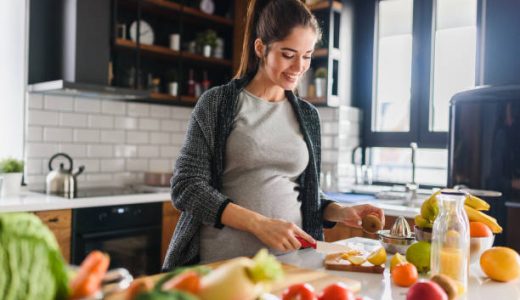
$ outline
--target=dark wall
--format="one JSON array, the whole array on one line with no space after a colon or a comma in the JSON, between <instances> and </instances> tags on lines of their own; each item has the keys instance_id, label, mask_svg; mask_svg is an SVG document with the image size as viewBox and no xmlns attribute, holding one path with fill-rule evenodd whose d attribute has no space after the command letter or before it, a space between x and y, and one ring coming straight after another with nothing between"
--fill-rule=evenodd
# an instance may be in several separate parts
<instances>
[{"instance_id":1,"label":"dark wall","mask_svg":"<svg viewBox=\"0 0 520 300\"><path fill-rule=\"evenodd\" d=\"M487 0L485 7L486 11L485 18L485 31L484 62L484 80L483 84L491 84L489 85L503 84L520 83L520 0Z\"/></svg>"}]
</instances>

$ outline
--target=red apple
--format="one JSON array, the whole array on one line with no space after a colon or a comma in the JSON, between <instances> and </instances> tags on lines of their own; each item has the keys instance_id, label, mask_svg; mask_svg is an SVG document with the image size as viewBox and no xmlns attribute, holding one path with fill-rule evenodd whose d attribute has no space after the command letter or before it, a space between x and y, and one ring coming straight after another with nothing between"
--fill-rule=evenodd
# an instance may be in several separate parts
<instances>
[{"instance_id":1,"label":"red apple","mask_svg":"<svg viewBox=\"0 0 520 300\"><path fill-rule=\"evenodd\" d=\"M448 297L445 291L436 283L432 281L422 281L414 284L408 291L406 299L409 300L448 300Z\"/></svg>"}]
</instances>

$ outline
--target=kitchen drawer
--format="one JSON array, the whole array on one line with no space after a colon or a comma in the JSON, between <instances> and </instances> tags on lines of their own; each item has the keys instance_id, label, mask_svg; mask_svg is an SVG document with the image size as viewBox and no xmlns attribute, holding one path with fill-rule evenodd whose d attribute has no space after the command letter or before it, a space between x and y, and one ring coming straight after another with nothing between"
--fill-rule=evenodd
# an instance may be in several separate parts
<instances>
[{"instance_id":1,"label":"kitchen drawer","mask_svg":"<svg viewBox=\"0 0 520 300\"><path fill-rule=\"evenodd\" d=\"M176 209L173 205L171 200L163 203L163 211L162 232L161 255L161 261L163 262L171 239L175 230L175 228L180 216L180 211Z\"/></svg>"},{"instance_id":2,"label":"kitchen drawer","mask_svg":"<svg viewBox=\"0 0 520 300\"><path fill-rule=\"evenodd\" d=\"M61 252L66 262L70 262L71 235L71 210L53 210L47 211L34 212L49 228L55 236L59 245Z\"/></svg>"}]
</instances>

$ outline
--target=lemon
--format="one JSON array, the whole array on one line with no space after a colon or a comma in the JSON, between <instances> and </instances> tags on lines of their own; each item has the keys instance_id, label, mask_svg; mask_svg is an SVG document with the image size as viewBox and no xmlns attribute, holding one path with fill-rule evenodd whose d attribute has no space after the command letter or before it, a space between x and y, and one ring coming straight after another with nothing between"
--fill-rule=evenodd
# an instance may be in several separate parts
<instances>
[{"instance_id":1,"label":"lemon","mask_svg":"<svg viewBox=\"0 0 520 300\"><path fill-rule=\"evenodd\" d=\"M405 257L398 253L397 253L392 257L390 265L390 270L391 270L397 265L403 263L407 262L406 261Z\"/></svg>"},{"instance_id":2,"label":"lemon","mask_svg":"<svg viewBox=\"0 0 520 300\"><path fill-rule=\"evenodd\" d=\"M362 251L353 249L354 250L350 250L341 254L341 258L347 260L348 260L348 257L353 256L360 256L364 253Z\"/></svg>"},{"instance_id":3,"label":"lemon","mask_svg":"<svg viewBox=\"0 0 520 300\"><path fill-rule=\"evenodd\" d=\"M363 256L353 255L348 257L347 260L354 265L359 265L363 264L366 260L367 259Z\"/></svg>"},{"instance_id":4,"label":"lemon","mask_svg":"<svg viewBox=\"0 0 520 300\"><path fill-rule=\"evenodd\" d=\"M374 265L380 265L385 263L387 258L387 255L385 249L382 247L370 254L368 258L367 257L368 262L369 262Z\"/></svg>"},{"instance_id":5,"label":"lemon","mask_svg":"<svg viewBox=\"0 0 520 300\"><path fill-rule=\"evenodd\" d=\"M514 250L507 247L494 247L487 250L480 256L480 265L485 274L492 279L496 281L506 282L514 279L520 276L520 255Z\"/></svg>"}]
</instances>

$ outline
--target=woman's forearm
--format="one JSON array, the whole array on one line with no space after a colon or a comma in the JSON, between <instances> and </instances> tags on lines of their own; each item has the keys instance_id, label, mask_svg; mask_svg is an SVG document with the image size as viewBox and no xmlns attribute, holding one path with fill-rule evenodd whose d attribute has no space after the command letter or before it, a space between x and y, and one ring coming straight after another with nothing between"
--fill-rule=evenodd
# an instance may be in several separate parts
<instances>
[{"instance_id":1,"label":"woman's forearm","mask_svg":"<svg viewBox=\"0 0 520 300\"><path fill-rule=\"evenodd\" d=\"M323 218L328 221L333 222L338 222L343 221L343 216L342 209L346 206L343 206L337 203L332 203L328 205L327 206L324 211Z\"/></svg>"},{"instance_id":2,"label":"woman's forearm","mask_svg":"<svg viewBox=\"0 0 520 300\"><path fill-rule=\"evenodd\" d=\"M240 206L233 203L229 203L224 210L221 217L221 223L232 228L252 233L254 234L258 228L259 224L266 219L266 217L258 213L248 209Z\"/></svg>"}]
</instances>

